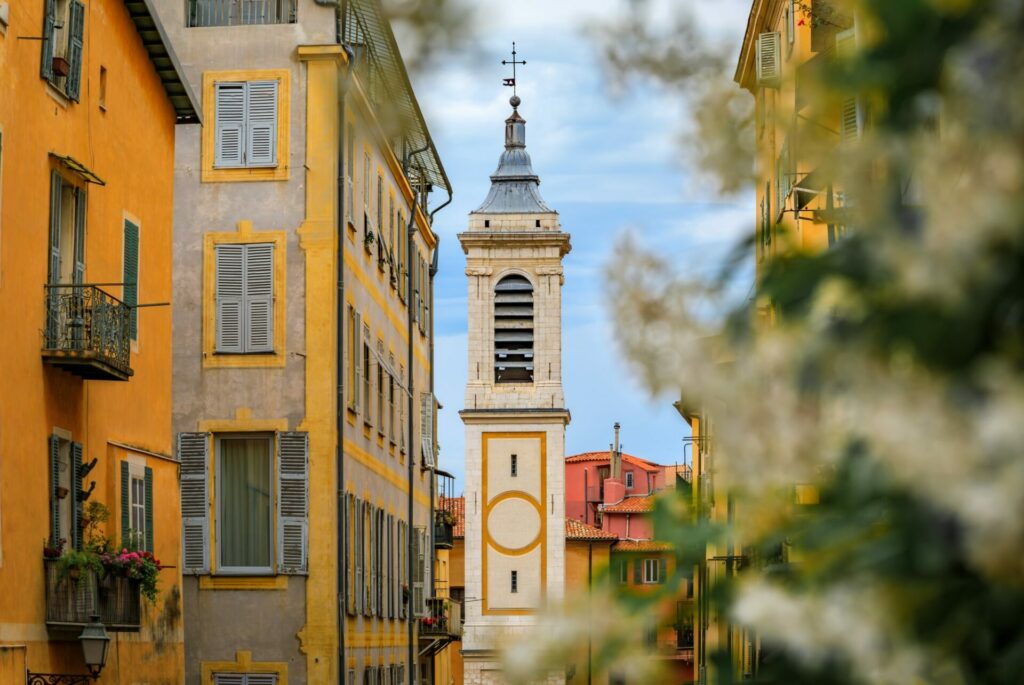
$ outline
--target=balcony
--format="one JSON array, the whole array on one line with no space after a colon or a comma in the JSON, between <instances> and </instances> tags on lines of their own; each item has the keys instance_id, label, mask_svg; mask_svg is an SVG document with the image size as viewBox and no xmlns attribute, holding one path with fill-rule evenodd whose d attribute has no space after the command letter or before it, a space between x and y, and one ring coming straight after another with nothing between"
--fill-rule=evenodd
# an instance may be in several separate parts
<instances>
[{"instance_id":1,"label":"balcony","mask_svg":"<svg viewBox=\"0 0 1024 685\"><path fill-rule=\"evenodd\" d=\"M462 630L461 609L461 603L450 598L444 597L432 597L427 600L427 615L419 620L419 636L420 646L419 653L421 657L434 655L446 647L449 643L461 639Z\"/></svg>"},{"instance_id":2,"label":"balcony","mask_svg":"<svg viewBox=\"0 0 1024 685\"><path fill-rule=\"evenodd\" d=\"M131 376L131 306L91 285L46 285L46 328L43 334L43 360L49 365L92 381L127 381Z\"/></svg>"},{"instance_id":3,"label":"balcony","mask_svg":"<svg viewBox=\"0 0 1024 685\"><path fill-rule=\"evenodd\" d=\"M107 380L126 381L134 374L130 366L130 307L94 285L82 284L45 285L46 322L42 353L44 362L89 380Z\"/></svg>"},{"instance_id":4,"label":"balcony","mask_svg":"<svg viewBox=\"0 0 1024 685\"><path fill-rule=\"evenodd\" d=\"M44 563L46 587L46 625L51 636L77 638L93 613L98 613L107 630L114 632L136 632L140 631L141 597L138 582L122 577L106 577L101 580L93 572L82 572L76 578L62 572L57 560L45 559Z\"/></svg>"},{"instance_id":5,"label":"balcony","mask_svg":"<svg viewBox=\"0 0 1024 685\"><path fill-rule=\"evenodd\" d=\"M251 25L292 24L296 22L296 0L188 0L187 9L187 27L205 27Z\"/></svg>"},{"instance_id":6,"label":"balcony","mask_svg":"<svg viewBox=\"0 0 1024 685\"><path fill-rule=\"evenodd\" d=\"M434 545L435 549L452 549L454 541L454 520L448 512L444 510L440 510L435 513L434 524Z\"/></svg>"}]
</instances>

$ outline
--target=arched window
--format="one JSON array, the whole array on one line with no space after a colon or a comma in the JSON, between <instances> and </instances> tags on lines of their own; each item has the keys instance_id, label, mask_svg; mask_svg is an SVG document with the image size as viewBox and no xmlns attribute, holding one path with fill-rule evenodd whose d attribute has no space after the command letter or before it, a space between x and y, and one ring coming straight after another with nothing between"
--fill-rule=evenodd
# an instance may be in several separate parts
<instances>
[{"instance_id":1,"label":"arched window","mask_svg":"<svg viewBox=\"0 0 1024 685\"><path fill-rule=\"evenodd\" d=\"M502 279L495 288L495 383L532 383L534 378L533 313L533 289L528 279L520 275L509 275Z\"/></svg>"}]
</instances>

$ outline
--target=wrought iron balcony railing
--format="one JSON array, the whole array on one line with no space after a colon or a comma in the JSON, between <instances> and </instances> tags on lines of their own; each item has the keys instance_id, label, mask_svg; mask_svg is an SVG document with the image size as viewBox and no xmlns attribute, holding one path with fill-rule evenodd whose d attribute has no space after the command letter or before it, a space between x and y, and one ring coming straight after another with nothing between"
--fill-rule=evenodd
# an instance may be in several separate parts
<instances>
[{"instance_id":1,"label":"wrought iron balcony railing","mask_svg":"<svg viewBox=\"0 0 1024 685\"><path fill-rule=\"evenodd\" d=\"M45 286L46 321L42 353L44 361L87 379L108 380L128 380L133 374L130 364L130 306L92 284L54 284Z\"/></svg>"},{"instance_id":2,"label":"wrought iron balcony railing","mask_svg":"<svg viewBox=\"0 0 1024 685\"><path fill-rule=\"evenodd\" d=\"M435 513L434 526L434 541L435 549L452 549L454 540L454 521L446 510L440 510Z\"/></svg>"},{"instance_id":3,"label":"wrought iron balcony railing","mask_svg":"<svg viewBox=\"0 0 1024 685\"><path fill-rule=\"evenodd\" d=\"M435 642L432 648L435 652L451 641L460 639L462 634L461 603L450 598L444 597L432 597L427 600L427 615L419 620L419 635L422 640L430 640Z\"/></svg>"},{"instance_id":4,"label":"wrought iron balcony railing","mask_svg":"<svg viewBox=\"0 0 1024 685\"><path fill-rule=\"evenodd\" d=\"M107 630L115 632L139 632L141 623L141 599L139 583L124 577L108 576L100 580L94 572L82 570L75 572L62 571L56 559L44 559L46 586L46 625L51 633L77 636L90 620L90 614L97 613Z\"/></svg>"},{"instance_id":5,"label":"wrought iron balcony railing","mask_svg":"<svg viewBox=\"0 0 1024 685\"><path fill-rule=\"evenodd\" d=\"M296 0L188 0L188 14L187 19L189 27L204 27L250 25L291 24L296 22Z\"/></svg>"}]
</instances>

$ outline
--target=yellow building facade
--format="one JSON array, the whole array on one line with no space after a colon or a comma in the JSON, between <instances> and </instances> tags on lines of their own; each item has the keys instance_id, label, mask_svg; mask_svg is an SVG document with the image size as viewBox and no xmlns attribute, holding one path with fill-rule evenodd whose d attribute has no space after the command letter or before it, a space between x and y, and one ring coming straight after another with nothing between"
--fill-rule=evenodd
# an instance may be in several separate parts
<instances>
[{"instance_id":1,"label":"yellow building facade","mask_svg":"<svg viewBox=\"0 0 1024 685\"><path fill-rule=\"evenodd\" d=\"M180 66L147 3L127 4L113 0L49 0L0 5L0 68L5 76L0 106L0 320L7 332L0 367L0 602L0 682L26 683L26 673L86 674L78 634L95 613L113 638L98 682L180 683L184 669L178 474L171 433L171 243L175 125L199 122L198 107L180 76ZM162 563L154 602L140 596L138 587L108 570L106 575L76 566L70 554L96 544L102 535L120 550L123 546L148 551Z\"/></svg>"}]
</instances>

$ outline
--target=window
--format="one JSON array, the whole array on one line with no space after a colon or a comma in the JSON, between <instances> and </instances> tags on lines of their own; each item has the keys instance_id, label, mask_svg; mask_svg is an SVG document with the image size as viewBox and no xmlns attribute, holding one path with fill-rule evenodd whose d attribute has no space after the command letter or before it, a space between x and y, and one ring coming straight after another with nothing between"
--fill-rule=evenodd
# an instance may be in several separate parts
<instances>
[{"instance_id":1,"label":"window","mask_svg":"<svg viewBox=\"0 0 1024 685\"><path fill-rule=\"evenodd\" d=\"M373 533L373 504L364 501L362 523L363 581L361 586L363 614L371 617L373 613L372 594L371 589L373 574L373 559L372 555Z\"/></svg>"},{"instance_id":2,"label":"window","mask_svg":"<svg viewBox=\"0 0 1024 685\"><path fill-rule=\"evenodd\" d=\"M623 584L623 585L628 583L628 577L629 565L627 560L624 559L619 562L618 566L619 570L618 579L619 584Z\"/></svg>"},{"instance_id":3,"label":"window","mask_svg":"<svg viewBox=\"0 0 1024 685\"><path fill-rule=\"evenodd\" d=\"M413 555L414 571L412 597L414 615L418 617L425 615L426 607L425 589L427 581L427 560L430 558L426 550L428 540L425 527L417 525L414 530L413 544L414 548Z\"/></svg>"},{"instance_id":4,"label":"window","mask_svg":"<svg viewBox=\"0 0 1024 685\"><path fill-rule=\"evenodd\" d=\"M42 37L41 76L63 92L72 101L79 102L84 36L85 6L77 0L46 0L43 33Z\"/></svg>"},{"instance_id":5,"label":"window","mask_svg":"<svg viewBox=\"0 0 1024 685\"><path fill-rule=\"evenodd\" d=\"M400 455L404 455L406 450L406 438L407 432L406 415L407 405L404 392L400 392L400 399L398 403L399 425L399 431L398 442ZM399 365L399 376L400 390L407 388L404 365Z\"/></svg>"},{"instance_id":6,"label":"window","mask_svg":"<svg viewBox=\"0 0 1024 685\"><path fill-rule=\"evenodd\" d=\"M371 159L369 151L364 153L364 167L362 181L364 211L363 214L364 236L364 247L368 255L369 254L374 236L374 229L372 225L371 212L370 206L371 200Z\"/></svg>"},{"instance_id":7,"label":"window","mask_svg":"<svg viewBox=\"0 0 1024 685\"><path fill-rule=\"evenodd\" d=\"M383 341L378 338L377 347L378 351L377 360L376 386L377 394L377 405L376 410L378 435L382 438L385 434L386 428L385 422L388 415L385 410L386 394L385 371L383 360Z\"/></svg>"},{"instance_id":8,"label":"window","mask_svg":"<svg viewBox=\"0 0 1024 685\"><path fill-rule=\"evenodd\" d=\"M625 473L625 485L627 489L632 489L634 486L634 474L631 470Z\"/></svg>"},{"instance_id":9,"label":"window","mask_svg":"<svg viewBox=\"0 0 1024 685\"><path fill-rule=\"evenodd\" d=\"M388 399L388 426L387 431L392 448L396 443L396 434L398 430L396 411L396 396L395 377L390 371L387 375L388 389L387 393ZM394 356L389 356L390 369L394 370Z\"/></svg>"},{"instance_id":10,"label":"window","mask_svg":"<svg viewBox=\"0 0 1024 685\"><path fill-rule=\"evenodd\" d=\"M346 155L346 218L349 224L353 224L354 220L354 196L355 130L353 124L347 124Z\"/></svg>"},{"instance_id":11,"label":"window","mask_svg":"<svg viewBox=\"0 0 1024 685\"><path fill-rule=\"evenodd\" d=\"M84 260L87 201L86 191L70 184L55 169L51 174L49 261L48 278L49 284L84 283Z\"/></svg>"},{"instance_id":12,"label":"window","mask_svg":"<svg viewBox=\"0 0 1024 685\"><path fill-rule=\"evenodd\" d=\"M213 673L213 685L277 685L278 681L278 675L271 673Z\"/></svg>"},{"instance_id":13,"label":"window","mask_svg":"<svg viewBox=\"0 0 1024 685\"><path fill-rule=\"evenodd\" d=\"M140 237L138 224L125 218L124 223L123 263L123 301L131 307L129 324L131 340L138 340L138 311L136 307L138 303L139 281L139 264L140 258L139 241Z\"/></svg>"},{"instance_id":14,"label":"window","mask_svg":"<svg viewBox=\"0 0 1024 685\"><path fill-rule=\"evenodd\" d=\"M510 477L518 477L518 458L517 454L512 454L510 458Z\"/></svg>"},{"instance_id":15,"label":"window","mask_svg":"<svg viewBox=\"0 0 1024 685\"><path fill-rule=\"evenodd\" d=\"M382 174L378 171L376 190L376 224L377 232L376 236L377 248L377 262L378 270L382 272L384 271L386 249L385 242L385 232L387 227L383 216L384 206L384 200L383 195L384 183Z\"/></svg>"},{"instance_id":16,"label":"window","mask_svg":"<svg viewBox=\"0 0 1024 685\"><path fill-rule=\"evenodd\" d=\"M495 289L494 311L495 349L495 383L532 383L534 379L533 318L533 289L531 283L522 275L510 275L500 280Z\"/></svg>"},{"instance_id":17,"label":"window","mask_svg":"<svg viewBox=\"0 0 1024 685\"><path fill-rule=\"evenodd\" d=\"M98 104L100 109L104 111L106 110L107 80L107 68L101 65L99 73L99 85Z\"/></svg>"},{"instance_id":18,"label":"window","mask_svg":"<svg viewBox=\"0 0 1024 685\"><path fill-rule=\"evenodd\" d=\"M642 582L645 584L660 584L665 582L665 560L656 558L643 559L643 571Z\"/></svg>"},{"instance_id":19,"label":"window","mask_svg":"<svg viewBox=\"0 0 1024 685\"><path fill-rule=\"evenodd\" d=\"M356 612L355 590L356 584L356 554L357 546L355 541L356 535L356 504L357 500L352 493L346 493L345 498L345 558L346 580L345 598L346 612L353 616Z\"/></svg>"},{"instance_id":20,"label":"window","mask_svg":"<svg viewBox=\"0 0 1024 685\"><path fill-rule=\"evenodd\" d=\"M360 407L360 397L362 390L362 346L361 335L362 329L361 316L352 305L348 305L347 336L349 354L348 359L348 408L357 413Z\"/></svg>"},{"instance_id":21,"label":"window","mask_svg":"<svg viewBox=\"0 0 1024 685\"><path fill-rule=\"evenodd\" d=\"M398 226L397 246L398 252L398 265L397 272L399 297L403 304L406 300L408 289L407 278L408 274L407 269L407 228L403 214L399 209L397 218Z\"/></svg>"},{"instance_id":22,"label":"window","mask_svg":"<svg viewBox=\"0 0 1024 685\"><path fill-rule=\"evenodd\" d=\"M223 354L267 353L274 351L274 245L270 243L216 245L216 353Z\"/></svg>"},{"instance_id":23,"label":"window","mask_svg":"<svg viewBox=\"0 0 1024 685\"><path fill-rule=\"evenodd\" d=\"M510 574L510 589L511 593L518 593L518 571L514 570Z\"/></svg>"},{"instance_id":24,"label":"window","mask_svg":"<svg viewBox=\"0 0 1024 685\"><path fill-rule=\"evenodd\" d=\"M231 572L270 572L272 567L272 521L271 440L269 436L219 437L217 444L217 535L218 569Z\"/></svg>"},{"instance_id":25,"label":"window","mask_svg":"<svg viewBox=\"0 0 1024 685\"><path fill-rule=\"evenodd\" d=\"M82 504L75 495L82 489L82 478L81 474L83 450L81 444L72 442L69 435L51 435L48 444L50 463L50 545L56 547L63 545L65 549L81 549L81 534Z\"/></svg>"},{"instance_id":26,"label":"window","mask_svg":"<svg viewBox=\"0 0 1024 685\"><path fill-rule=\"evenodd\" d=\"M364 325L363 333L362 354L362 370L363 392L364 422L367 426L371 424L371 413L370 409L372 380L371 375L371 349L369 343L369 338L370 334L369 327Z\"/></svg>"},{"instance_id":27,"label":"window","mask_svg":"<svg viewBox=\"0 0 1024 685\"><path fill-rule=\"evenodd\" d=\"M144 544L146 531L145 512L147 500L145 496L145 480L132 473L130 480L130 529L134 544L139 547Z\"/></svg>"},{"instance_id":28,"label":"window","mask_svg":"<svg viewBox=\"0 0 1024 685\"><path fill-rule=\"evenodd\" d=\"M125 460L121 462L121 527L122 543L134 549L154 551L153 532L153 474L152 469L141 464Z\"/></svg>"},{"instance_id":29,"label":"window","mask_svg":"<svg viewBox=\"0 0 1024 685\"><path fill-rule=\"evenodd\" d=\"M355 611L358 614L362 613L365 599L365 594L363 589L364 577L363 572L365 560L364 533L364 518L363 511L366 504L357 498L355 504L354 527L355 533L354 537L355 555L355 583L353 588Z\"/></svg>"},{"instance_id":30,"label":"window","mask_svg":"<svg viewBox=\"0 0 1024 685\"><path fill-rule=\"evenodd\" d=\"M263 167L277 166L278 87L280 82L274 80L219 82L215 83L215 147L214 168Z\"/></svg>"}]
</instances>

